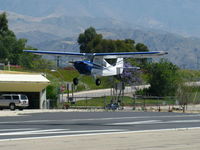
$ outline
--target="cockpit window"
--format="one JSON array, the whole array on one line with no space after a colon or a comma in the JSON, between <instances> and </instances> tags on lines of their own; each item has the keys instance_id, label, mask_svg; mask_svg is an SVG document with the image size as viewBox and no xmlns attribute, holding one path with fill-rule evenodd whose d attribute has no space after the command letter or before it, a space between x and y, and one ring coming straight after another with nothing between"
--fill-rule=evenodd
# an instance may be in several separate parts
<instances>
[{"instance_id":1,"label":"cockpit window","mask_svg":"<svg viewBox=\"0 0 200 150\"><path fill-rule=\"evenodd\" d=\"M106 62L103 58L99 59L101 58L95 58L94 61L94 63L101 66L106 67Z\"/></svg>"}]
</instances>

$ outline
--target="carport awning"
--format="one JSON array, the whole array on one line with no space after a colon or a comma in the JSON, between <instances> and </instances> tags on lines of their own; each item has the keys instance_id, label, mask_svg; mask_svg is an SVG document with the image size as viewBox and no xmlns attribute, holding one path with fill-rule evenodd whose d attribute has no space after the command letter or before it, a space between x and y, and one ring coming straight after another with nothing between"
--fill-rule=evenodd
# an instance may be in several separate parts
<instances>
[{"instance_id":1,"label":"carport awning","mask_svg":"<svg viewBox=\"0 0 200 150\"><path fill-rule=\"evenodd\" d=\"M40 74L0 74L0 91L5 92L39 92L46 88L46 87L50 82L50 81Z\"/></svg>"}]
</instances>

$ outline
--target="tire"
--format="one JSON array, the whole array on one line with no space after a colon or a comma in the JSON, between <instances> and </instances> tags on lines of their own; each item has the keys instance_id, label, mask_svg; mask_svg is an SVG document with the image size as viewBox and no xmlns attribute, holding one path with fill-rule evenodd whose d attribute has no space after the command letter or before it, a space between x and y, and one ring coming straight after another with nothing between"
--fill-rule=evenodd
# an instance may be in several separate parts
<instances>
[{"instance_id":1,"label":"tire","mask_svg":"<svg viewBox=\"0 0 200 150\"><path fill-rule=\"evenodd\" d=\"M74 78L73 80L73 84L76 85L78 85L79 80L77 79L79 78Z\"/></svg>"},{"instance_id":2,"label":"tire","mask_svg":"<svg viewBox=\"0 0 200 150\"><path fill-rule=\"evenodd\" d=\"M101 80L100 79L96 79L96 84L98 87L101 83Z\"/></svg>"},{"instance_id":3,"label":"tire","mask_svg":"<svg viewBox=\"0 0 200 150\"><path fill-rule=\"evenodd\" d=\"M15 105L16 104L12 103L9 105L10 110L14 111L15 109Z\"/></svg>"}]
</instances>

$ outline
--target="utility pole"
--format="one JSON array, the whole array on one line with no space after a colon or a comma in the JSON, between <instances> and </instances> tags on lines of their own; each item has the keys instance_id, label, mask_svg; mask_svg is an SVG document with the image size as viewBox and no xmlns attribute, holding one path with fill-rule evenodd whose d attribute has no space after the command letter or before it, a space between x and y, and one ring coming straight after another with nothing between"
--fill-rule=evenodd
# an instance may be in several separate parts
<instances>
[{"instance_id":1,"label":"utility pole","mask_svg":"<svg viewBox=\"0 0 200 150\"><path fill-rule=\"evenodd\" d=\"M59 68L60 64L60 56L56 56L56 64L57 66L55 67Z\"/></svg>"}]
</instances>

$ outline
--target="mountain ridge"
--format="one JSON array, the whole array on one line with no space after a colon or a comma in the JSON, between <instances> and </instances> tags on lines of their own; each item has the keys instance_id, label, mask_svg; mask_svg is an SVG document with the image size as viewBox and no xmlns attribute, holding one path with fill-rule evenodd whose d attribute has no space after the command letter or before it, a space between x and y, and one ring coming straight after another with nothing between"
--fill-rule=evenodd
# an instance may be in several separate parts
<instances>
[{"instance_id":1,"label":"mountain ridge","mask_svg":"<svg viewBox=\"0 0 200 150\"><path fill-rule=\"evenodd\" d=\"M138 42L146 44L150 50L160 50L169 51L169 55L167 57L174 63L182 67L198 69L196 57L197 57L200 50L200 38L200 32L198 24L200 24L200 9L197 8L200 6L200 1L190 0L167 0L163 1L157 0L152 1L146 0L126 0L126 2L123 0L83 0L33 0L0 0L0 12L6 11L8 13L9 27L14 31L18 38L28 38L28 44L39 49L53 49L57 50L61 49L65 50L69 49L73 51L78 51L78 45L76 41L80 33L84 32L85 29L92 26L96 29L98 33L102 33L105 38L116 39L123 39L130 38Z\"/></svg>"},{"instance_id":2,"label":"mountain ridge","mask_svg":"<svg viewBox=\"0 0 200 150\"><path fill-rule=\"evenodd\" d=\"M164 30L175 33L180 33L186 36L195 36L200 37L200 32L198 24L200 24L200 11L199 7L200 5L200 1L194 0L166 0L162 1L158 0L151 1L147 0L125 0L127 1L121 0L84 0L46 0L0 0L0 10L15 12L16 13L33 17L62 16L82 17L101 18L106 18L118 20L121 22L128 22L134 25L138 25L144 27L156 29Z\"/></svg>"}]
</instances>

